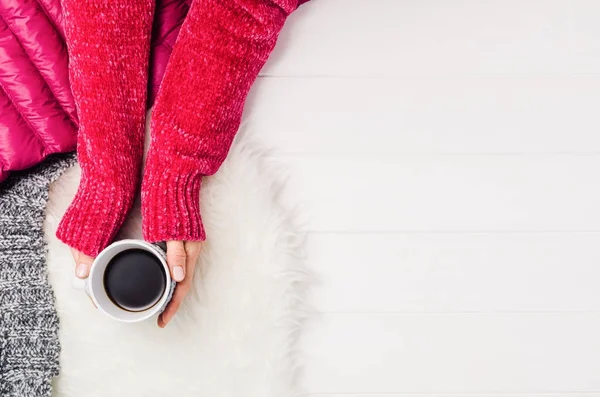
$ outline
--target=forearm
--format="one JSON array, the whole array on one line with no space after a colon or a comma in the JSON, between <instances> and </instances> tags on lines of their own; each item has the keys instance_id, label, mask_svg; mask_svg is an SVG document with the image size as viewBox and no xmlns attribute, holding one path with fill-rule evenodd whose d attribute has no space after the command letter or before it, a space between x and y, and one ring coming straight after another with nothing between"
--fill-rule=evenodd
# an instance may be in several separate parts
<instances>
[{"instance_id":1,"label":"forearm","mask_svg":"<svg viewBox=\"0 0 600 397\"><path fill-rule=\"evenodd\" d=\"M198 194L201 176L214 174L223 162L240 124L243 108L248 92L275 45L279 33L288 15L296 8L297 0L195 0L182 28L164 77L152 116L152 140L144 178L143 195L144 235L148 240L171 239L205 239L198 211Z\"/></svg>"},{"instance_id":2,"label":"forearm","mask_svg":"<svg viewBox=\"0 0 600 397\"><path fill-rule=\"evenodd\" d=\"M225 157L229 146L240 123L244 102L251 86L275 45L278 34L291 7L286 10L269 1L262 1L260 5L244 7L244 3L258 3L254 1L213 0L209 1L195 1L183 25L160 90L152 118L152 139L161 144L154 147L167 157L174 157L178 160L189 160L192 164L183 164L184 168L206 175L214 174Z\"/></svg>"},{"instance_id":3,"label":"forearm","mask_svg":"<svg viewBox=\"0 0 600 397\"><path fill-rule=\"evenodd\" d=\"M66 40L69 53L69 76L77 108L80 126L78 133L77 151L82 174L79 188L73 202L62 219L57 232L58 237L71 246L90 255L95 255L110 242L123 222L132 202L139 179L143 149L144 123L150 36L153 12L153 0L130 0L123 2L108 0L63 0Z\"/></svg>"},{"instance_id":4,"label":"forearm","mask_svg":"<svg viewBox=\"0 0 600 397\"><path fill-rule=\"evenodd\" d=\"M117 149L134 150L136 155L141 155L140 137L143 133L144 105L146 98L147 71L149 54L150 34L153 12L153 0L129 0L125 2L116 2L112 0L63 0L67 44L69 55L69 75L80 122L78 155L83 168L99 167L104 153L113 153ZM114 156L116 161L131 161L129 156L124 157ZM108 149L102 151L96 149Z\"/></svg>"}]
</instances>

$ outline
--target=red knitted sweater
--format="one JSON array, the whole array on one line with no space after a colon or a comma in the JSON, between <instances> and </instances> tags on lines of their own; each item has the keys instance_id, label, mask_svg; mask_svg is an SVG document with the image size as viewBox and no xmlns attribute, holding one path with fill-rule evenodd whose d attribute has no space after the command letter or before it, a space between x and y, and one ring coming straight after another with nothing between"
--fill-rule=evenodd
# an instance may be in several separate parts
<instances>
[{"instance_id":1,"label":"red knitted sweater","mask_svg":"<svg viewBox=\"0 0 600 397\"><path fill-rule=\"evenodd\" d=\"M151 124L151 140L141 188L144 239L149 241L184 240L203 240L205 236L199 208L199 193L202 177L216 172L225 158L239 125L247 93L273 48L286 18L297 6L298 0L194 0L174 48L154 106ZM83 175L76 196L59 224L57 235L63 242L93 257L112 241L131 207L140 181L144 140L144 118L153 0L63 0L67 44L70 58L69 72L80 121L77 151Z\"/></svg>"}]
</instances>

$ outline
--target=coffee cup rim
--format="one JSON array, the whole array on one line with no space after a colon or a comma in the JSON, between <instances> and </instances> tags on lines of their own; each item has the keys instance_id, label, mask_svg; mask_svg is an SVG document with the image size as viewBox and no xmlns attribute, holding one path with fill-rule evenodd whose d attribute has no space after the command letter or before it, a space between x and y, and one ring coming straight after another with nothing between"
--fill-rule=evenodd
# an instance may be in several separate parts
<instances>
[{"instance_id":1,"label":"coffee cup rim","mask_svg":"<svg viewBox=\"0 0 600 397\"><path fill-rule=\"evenodd\" d=\"M158 246L143 240L129 239L124 239L112 243L99 253L92 263L89 275L85 284L85 290L92 300L95 306L104 314L118 321L130 323L143 321L161 312L166 305L171 295L172 281L165 254ZM116 305L107 295L103 285L103 272L111 259L119 253L128 249L142 249L151 253L159 260L165 270L166 282L165 290L157 303L151 307L143 311L135 312L128 311Z\"/></svg>"}]
</instances>

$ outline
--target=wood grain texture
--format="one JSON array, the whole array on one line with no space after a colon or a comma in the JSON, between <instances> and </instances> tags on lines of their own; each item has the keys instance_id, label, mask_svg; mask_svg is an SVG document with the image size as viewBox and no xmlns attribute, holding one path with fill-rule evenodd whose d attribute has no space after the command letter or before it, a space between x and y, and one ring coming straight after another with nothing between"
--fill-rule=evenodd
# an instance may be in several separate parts
<instances>
[{"instance_id":1,"label":"wood grain texture","mask_svg":"<svg viewBox=\"0 0 600 397\"><path fill-rule=\"evenodd\" d=\"M600 393L560 393L551 392L547 393L492 393L470 393L466 394L462 393L436 393L435 396L444 397L568 397L600 397ZM345 393L341 394L335 393L330 393L326 394L308 394L309 397L389 397L417 397L430 396L433 394L413 393L386 393L376 394L370 393L366 394L354 393Z\"/></svg>"},{"instance_id":2,"label":"wood grain texture","mask_svg":"<svg viewBox=\"0 0 600 397\"><path fill-rule=\"evenodd\" d=\"M542 314L528 314L366 315L357 314L324 315L315 321L317 331L306 334L307 355L306 379L309 393L426 393L436 395L440 393L469 393L491 394L496 393L588 392L600 390L600 340L596 337L600 331L600 313Z\"/></svg>"},{"instance_id":3,"label":"wood grain texture","mask_svg":"<svg viewBox=\"0 0 600 397\"><path fill-rule=\"evenodd\" d=\"M317 281L311 292L311 302L315 309L324 313L398 313L525 312L572 312L600 311L600 295L598 291L600 283L600 233L392 233L388 234L354 233L316 233L309 236L307 250L310 267Z\"/></svg>"},{"instance_id":4,"label":"wood grain texture","mask_svg":"<svg viewBox=\"0 0 600 397\"><path fill-rule=\"evenodd\" d=\"M290 201L305 200L308 226L311 231L393 232L460 232L487 231L505 232L522 231L600 231L600 185L595 182L600 174L600 155L490 155L438 156L434 155L402 156L301 156L285 159L294 174L287 192Z\"/></svg>"},{"instance_id":5,"label":"wood grain texture","mask_svg":"<svg viewBox=\"0 0 600 397\"><path fill-rule=\"evenodd\" d=\"M303 6L293 15L281 37L275 53L263 71L263 75L288 76L361 76L436 75L487 73L517 74L580 73L597 73L600 69L600 43L597 39L600 34L600 8L595 0L514 0L498 1L458 0L450 2L442 0L419 1L397 0L318 0Z\"/></svg>"},{"instance_id":6,"label":"wood grain texture","mask_svg":"<svg viewBox=\"0 0 600 397\"><path fill-rule=\"evenodd\" d=\"M486 153L600 153L600 118L596 116L600 105L600 75L541 76L487 75L453 77L343 78L261 78L254 87L247 106L247 114L252 123L252 132L276 148L279 153L296 154L351 154L374 155Z\"/></svg>"},{"instance_id":7,"label":"wood grain texture","mask_svg":"<svg viewBox=\"0 0 600 397\"><path fill-rule=\"evenodd\" d=\"M302 201L308 231L307 262L317 280L309 298L316 312L303 339L305 383L312 397L600 397L600 265L600 117L600 2L593 0L459 0L455 1L359 0L313 0L292 15L272 56L251 93L245 114L249 130L269 145L291 177L283 199L292 205Z\"/></svg>"}]
</instances>

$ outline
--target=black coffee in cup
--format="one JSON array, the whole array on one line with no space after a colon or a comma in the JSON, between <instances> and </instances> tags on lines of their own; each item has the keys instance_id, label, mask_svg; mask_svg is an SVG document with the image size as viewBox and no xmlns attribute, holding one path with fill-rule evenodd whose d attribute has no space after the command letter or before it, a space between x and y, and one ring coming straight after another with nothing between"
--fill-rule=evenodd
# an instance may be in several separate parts
<instances>
[{"instance_id":1,"label":"black coffee in cup","mask_svg":"<svg viewBox=\"0 0 600 397\"><path fill-rule=\"evenodd\" d=\"M157 257L145 250L139 249L128 249L117 254L108 262L103 279L105 291L110 300L116 305L125 310L137 312L147 310L156 304L164 294L166 287L166 276L164 267Z\"/></svg>"}]
</instances>

